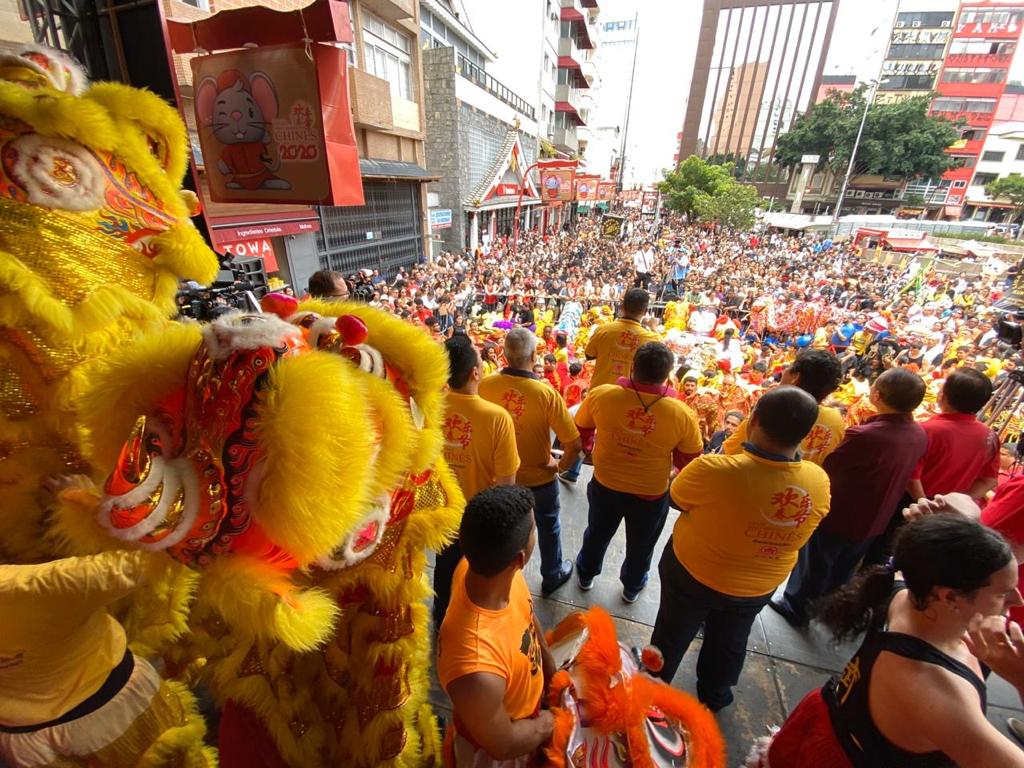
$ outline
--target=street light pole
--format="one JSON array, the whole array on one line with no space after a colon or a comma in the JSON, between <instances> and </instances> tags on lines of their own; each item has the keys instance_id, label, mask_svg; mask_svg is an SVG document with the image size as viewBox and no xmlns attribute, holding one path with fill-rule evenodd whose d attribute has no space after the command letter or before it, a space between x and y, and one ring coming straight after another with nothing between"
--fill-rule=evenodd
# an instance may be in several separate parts
<instances>
[{"instance_id":1,"label":"street light pole","mask_svg":"<svg viewBox=\"0 0 1024 768\"><path fill-rule=\"evenodd\" d=\"M833 237L837 234L839 216L852 172L857 151L860 143L868 112L872 103L879 81L872 79L868 91L864 109L844 178L833 215L832 230Z\"/></svg>"}]
</instances>

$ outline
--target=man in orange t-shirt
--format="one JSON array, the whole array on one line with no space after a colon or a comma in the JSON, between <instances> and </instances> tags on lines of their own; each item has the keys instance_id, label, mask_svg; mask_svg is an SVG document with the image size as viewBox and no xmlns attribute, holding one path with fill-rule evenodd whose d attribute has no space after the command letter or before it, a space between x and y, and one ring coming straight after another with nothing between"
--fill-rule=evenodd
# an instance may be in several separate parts
<instances>
[{"instance_id":1,"label":"man in orange t-shirt","mask_svg":"<svg viewBox=\"0 0 1024 768\"><path fill-rule=\"evenodd\" d=\"M449 359L449 388L445 420L442 425L445 460L454 472L464 496L468 500L484 489L493 485L512 485L520 465L513 420L504 409L485 400L477 394L482 375L482 362L478 350L466 336L456 336L444 343ZM433 606L434 626L440 626L449 601L452 575L463 554L456 540L439 552L435 561L434 578L435 597Z\"/></svg>"},{"instance_id":2,"label":"man in orange t-shirt","mask_svg":"<svg viewBox=\"0 0 1024 768\"><path fill-rule=\"evenodd\" d=\"M453 703L453 717L445 747L445 765L456 768L527 768L538 748L550 738L554 724L550 711L540 709L545 689L555 667L534 610L522 571L536 544L532 492L520 486L496 486L481 492L467 504L460 528L460 542L465 556L454 573L451 602L438 636L437 676Z\"/></svg>"}]
</instances>

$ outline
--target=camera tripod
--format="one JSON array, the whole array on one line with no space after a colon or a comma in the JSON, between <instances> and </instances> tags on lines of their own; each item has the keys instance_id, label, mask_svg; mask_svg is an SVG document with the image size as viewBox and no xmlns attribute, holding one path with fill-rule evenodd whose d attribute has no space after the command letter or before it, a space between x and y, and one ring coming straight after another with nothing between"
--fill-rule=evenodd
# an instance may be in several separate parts
<instances>
[{"instance_id":1,"label":"camera tripod","mask_svg":"<svg viewBox=\"0 0 1024 768\"><path fill-rule=\"evenodd\" d=\"M989 401L979 413L979 420L989 425L998 435L1001 441L1005 441L1005 437L1008 433L1021 431L1017 417L1024 403L1024 371L1018 370L1008 372L1007 377L995 390Z\"/></svg>"}]
</instances>

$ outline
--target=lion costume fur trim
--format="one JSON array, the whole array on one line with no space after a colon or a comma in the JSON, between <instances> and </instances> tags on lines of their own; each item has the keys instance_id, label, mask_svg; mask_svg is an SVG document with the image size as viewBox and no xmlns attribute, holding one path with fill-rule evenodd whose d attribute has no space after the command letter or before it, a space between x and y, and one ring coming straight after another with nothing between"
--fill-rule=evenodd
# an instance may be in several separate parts
<instances>
[{"instance_id":1,"label":"lion costume fur trim","mask_svg":"<svg viewBox=\"0 0 1024 768\"><path fill-rule=\"evenodd\" d=\"M570 617L549 634L549 644L565 637L585 624L589 636L575 658L576 671L582 683L578 696L586 701L587 715L592 725L604 733L619 732L624 734L629 750L631 765L635 768L655 768L650 752L644 723L648 708L653 705L682 724L688 733L689 763L690 768L726 768L726 754L724 741L713 714L689 694L675 689L642 673L632 676L630 685L611 685L611 679L622 672L621 653L612 617L600 607L594 607ZM556 728L552 740L544 751L548 763L556 768L566 768L566 750L573 723L556 714ZM552 686L552 692L560 693L570 682L567 675Z\"/></svg>"}]
</instances>

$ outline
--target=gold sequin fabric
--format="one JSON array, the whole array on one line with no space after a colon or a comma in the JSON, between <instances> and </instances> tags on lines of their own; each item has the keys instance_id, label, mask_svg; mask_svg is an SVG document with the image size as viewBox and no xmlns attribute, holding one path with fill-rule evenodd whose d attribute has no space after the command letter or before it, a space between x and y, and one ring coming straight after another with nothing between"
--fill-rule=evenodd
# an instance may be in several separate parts
<instances>
[{"instance_id":1,"label":"gold sequin fabric","mask_svg":"<svg viewBox=\"0 0 1024 768\"><path fill-rule=\"evenodd\" d=\"M92 228L88 221L88 214L70 214L12 202L0 199L0 251L18 255L18 260L46 284L51 294L70 305L77 304L101 287L117 284L140 298L153 299L157 272L149 259L127 244Z\"/></svg>"}]
</instances>

